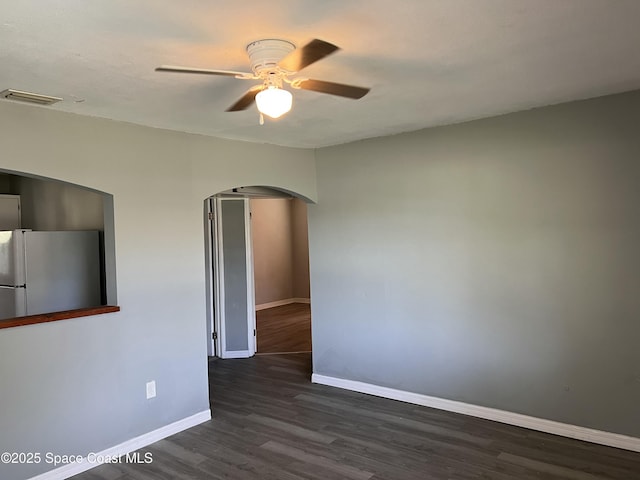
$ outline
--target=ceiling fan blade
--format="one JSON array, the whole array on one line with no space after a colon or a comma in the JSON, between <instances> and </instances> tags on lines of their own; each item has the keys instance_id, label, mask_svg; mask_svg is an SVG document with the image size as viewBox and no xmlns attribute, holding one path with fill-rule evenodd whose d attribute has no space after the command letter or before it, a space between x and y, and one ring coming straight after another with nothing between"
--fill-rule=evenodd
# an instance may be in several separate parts
<instances>
[{"instance_id":1,"label":"ceiling fan blade","mask_svg":"<svg viewBox=\"0 0 640 480\"><path fill-rule=\"evenodd\" d=\"M304 46L296 49L283 58L278 64L279 67L290 72L296 72L329 55L339 49L339 47L327 42L317 39L315 39Z\"/></svg>"},{"instance_id":2,"label":"ceiling fan blade","mask_svg":"<svg viewBox=\"0 0 640 480\"><path fill-rule=\"evenodd\" d=\"M255 100L255 96L263 89L263 85L256 85L248 90L242 97L226 110L228 112L241 111L246 109L253 104Z\"/></svg>"},{"instance_id":3,"label":"ceiling fan blade","mask_svg":"<svg viewBox=\"0 0 640 480\"><path fill-rule=\"evenodd\" d=\"M206 74L211 75L231 76L235 77L239 76L244 77L251 77L252 73L221 70L204 69L198 68L187 67L177 66L163 65L156 68L155 71L167 72L184 73Z\"/></svg>"},{"instance_id":4,"label":"ceiling fan blade","mask_svg":"<svg viewBox=\"0 0 640 480\"><path fill-rule=\"evenodd\" d=\"M308 79L296 82L296 86L303 89L308 90L344 97L355 99L361 98L371 90L368 88L317 80Z\"/></svg>"}]
</instances>

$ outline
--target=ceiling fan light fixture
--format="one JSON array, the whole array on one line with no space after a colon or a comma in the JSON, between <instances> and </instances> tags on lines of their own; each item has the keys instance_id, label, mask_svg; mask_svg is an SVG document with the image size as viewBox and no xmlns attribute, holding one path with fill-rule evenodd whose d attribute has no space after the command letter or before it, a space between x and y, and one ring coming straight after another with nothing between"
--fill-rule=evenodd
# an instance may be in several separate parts
<instances>
[{"instance_id":1,"label":"ceiling fan light fixture","mask_svg":"<svg viewBox=\"0 0 640 480\"><path fill-rule=\"evenodd\" d=\"M292 106L292 94L288 91L274 86L270 86L256 94L255 98L256 104L259 111L261 113L275 119L290 111Z\"/></svg>"}]
</instances>

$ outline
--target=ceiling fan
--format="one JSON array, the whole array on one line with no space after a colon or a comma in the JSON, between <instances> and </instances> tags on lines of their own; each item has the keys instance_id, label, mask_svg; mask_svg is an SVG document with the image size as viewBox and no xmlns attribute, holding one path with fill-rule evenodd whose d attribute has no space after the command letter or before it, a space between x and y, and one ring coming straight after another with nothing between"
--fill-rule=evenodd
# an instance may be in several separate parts
<instances>
[{"instance_id":1,"label":"ceiling fan","mask_svg":"<svg viewBox=\"0 0 640 480\"><path fill-rule=\"evenodd\" d=\"M164 65L155 69L156 71L229 76L245 80L259 80L261 83L252 87L238 100L225 111L229 112L245 110L255 102L260 113L260 123L263 124L263 114L276 119L290 110L292 105L292 94L283 88L283 84L287 84L296 89L302 89L354 99L359 99L369 92L368 88L300 77L290 78L306 67L337 51L340 47L316 38L298 49L294 44L285 40L275 39L264 39L252 42L246 48L250 61L252 73L222 70L217 70Z\"/></svg>"}]
</instances>

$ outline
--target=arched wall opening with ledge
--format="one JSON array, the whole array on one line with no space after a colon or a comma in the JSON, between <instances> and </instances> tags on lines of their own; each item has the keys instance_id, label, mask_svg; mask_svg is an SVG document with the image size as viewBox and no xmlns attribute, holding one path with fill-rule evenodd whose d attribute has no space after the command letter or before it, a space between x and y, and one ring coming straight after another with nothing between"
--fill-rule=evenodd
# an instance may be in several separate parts
<instances>
[{"instance_id":1,"label":"arched wall opening with ledge","mask_svg":"<svg viewBox=\"0 0 640 480\"><path fill-rule=\"evenodd\" d=\"M6 244L1 257L4 274L1 279L3 301L0 310L0 328L31 324L102 313L114 310L104 307L117 305L115 260L113 196L107 193L61 181L14 171L0 170L0 202L6 206L0 209L0 231ZM10 240L18 245L9 247Z\"/></svg>"}]
</instances>

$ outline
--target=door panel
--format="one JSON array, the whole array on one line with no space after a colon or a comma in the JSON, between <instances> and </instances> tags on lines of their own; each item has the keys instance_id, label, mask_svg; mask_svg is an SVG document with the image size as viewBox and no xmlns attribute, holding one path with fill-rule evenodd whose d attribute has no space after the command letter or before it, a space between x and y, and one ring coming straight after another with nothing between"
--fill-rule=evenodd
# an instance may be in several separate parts
<instances>
[{"instance_id":1,"label":"door panel","mask_svg":"<svg viewBox=\"0 0 640 480\"><path fill-rule=\"evenodd\" d=\"M253 268L251 254L249 211L249 203L247 199L229 198L217 198L216 203L216 225L215 240L217 261L216 262L217 270L215 274L217 299L215 309L220 325L219 329L221 350L221 358L238 358L252 356L255 352L254 330L255 326L255 309L253 293Z\"/></svg>"}]
</instances>

